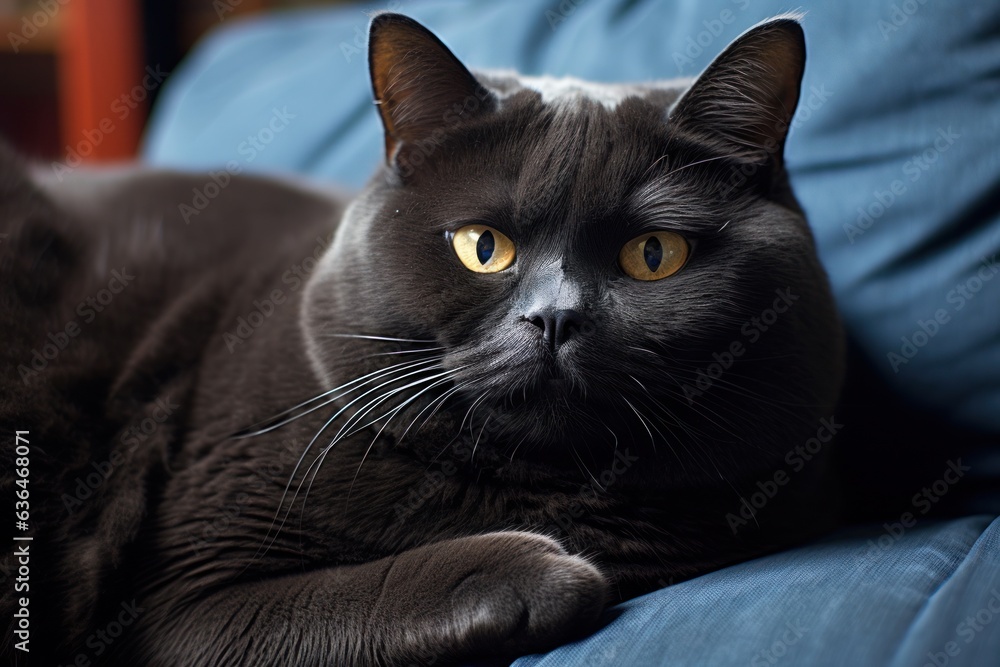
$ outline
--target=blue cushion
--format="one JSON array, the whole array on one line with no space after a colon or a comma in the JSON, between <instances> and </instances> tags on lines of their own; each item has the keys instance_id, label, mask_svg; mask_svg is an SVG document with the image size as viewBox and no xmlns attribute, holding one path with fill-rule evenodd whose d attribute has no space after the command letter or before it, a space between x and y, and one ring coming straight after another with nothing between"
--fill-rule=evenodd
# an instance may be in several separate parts
<instances>
[{"instance_id":1,"label":"blue cushion","mask_svg":"<svg viewBox=\"0 0 1000 667\"><path fill-rule=\"evenodd\" d=\"M513 667L708 667L832 666L924 667L987 667L1000 665L1000 519L981 516L906 529L903 525L863 530L818 544L751 561L669 587L618 606L609 612L611 623L595 635L542 656L527 656L515 662Z\"/></svg>"},{"instance_id":2,"label":"blue cushion","mask_svg":"<svg viewBox=\"0 0 1000 667\"><path fill-rule=\"evenodd\" d=\"M809 53L802 100L789 140L787 158L793 181L813 226L847 326L886 378L912 402L974 429L1000 434L1000 267L993 262L1000 238L1000 3L929 3L924 0L853 0L841 2L803 2ZM225 26L204 43L170 81L153 116L143 152L151 163L190 168L216 168L232 161L245 170L302 173L360 187L381 157L380 126L371 104L364 45L368 17L360 6L289 13ZM568 74L607 82L694 75L744 28L791 6L780 0L547 0L492 3L437 1L403 4L395 0L387 5L407 12L429 25L471 66L516 68L527 73Z\"/></svg>"}]
</instances>

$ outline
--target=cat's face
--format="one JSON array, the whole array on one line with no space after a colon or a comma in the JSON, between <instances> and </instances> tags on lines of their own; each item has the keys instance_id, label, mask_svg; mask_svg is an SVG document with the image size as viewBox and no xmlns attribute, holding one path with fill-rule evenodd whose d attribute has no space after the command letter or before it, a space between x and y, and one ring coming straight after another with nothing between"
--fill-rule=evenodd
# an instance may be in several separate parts
<instances>
[{"instance_id":1,"label":"cat's face","mask_svg":"<svg viewBox=\"0 0 1000 667\"><path fill-rule=\"evenodd\" d=\"M321 270L309 287L304 321L314 363L330 387L373 373L374 380L343 399L368 412L365 422L391 415L385 432L398 438L410 427L403 444L437 456L453 439L483 448L479 456L540 458L553 463L605 462L616 447L661 452L664 466L689 476L724 468L765 465L828 412L839 385L840 334L826 283L800 210L788 188L782 165L783 138L797 99L803 61L801 33L796 23L782 20L758 28L731 46L693 87L665 84L646 87L610 86L489 74L473 78L433 36L402 16L380 15L373 24L371 51L374 89L386 129L387 163L348 212ZM350 338L346 334L402 339Z\"/></svg>"}]
</instances>

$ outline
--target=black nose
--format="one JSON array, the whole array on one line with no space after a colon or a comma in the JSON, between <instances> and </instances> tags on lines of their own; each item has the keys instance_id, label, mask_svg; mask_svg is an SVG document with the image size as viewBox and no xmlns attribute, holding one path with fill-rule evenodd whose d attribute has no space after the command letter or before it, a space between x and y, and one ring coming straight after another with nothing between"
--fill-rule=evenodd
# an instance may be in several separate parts
<instances>
[{"instance_id":1,"label":"black nose","mask_svg":"<svg viewBox=\"0 0 1000 667\"><path fill-rule=\"evenodd\" d=\"M542 330L543 339L549 349L553 351L568 341L571 337L580 333L587 320L582 314L575 310L557 310L553 309L537 311L526 316L527 321Z\"/></svg>"}]
</instances>

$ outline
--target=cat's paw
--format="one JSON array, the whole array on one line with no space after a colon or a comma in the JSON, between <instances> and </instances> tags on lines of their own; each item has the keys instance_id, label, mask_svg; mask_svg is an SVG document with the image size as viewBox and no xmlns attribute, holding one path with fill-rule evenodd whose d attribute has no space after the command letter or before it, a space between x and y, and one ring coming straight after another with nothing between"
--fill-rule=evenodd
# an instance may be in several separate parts
<instances>
[{"instance_id":1,"label":"cat's paw","mask_svg":"<svg viewBox=\"0 0 1000 667\"><path fill-rule=\"evenodd\" d=\"M548 650L592 631L607 599L608 583L598 569L584 558L569 554L553 539L535 533L510 531L457 539L441 544L428 566L436 568L434 588L442 593L434 622L453 643L454 656L498 658Z\"/></svg>"}]
</instances>

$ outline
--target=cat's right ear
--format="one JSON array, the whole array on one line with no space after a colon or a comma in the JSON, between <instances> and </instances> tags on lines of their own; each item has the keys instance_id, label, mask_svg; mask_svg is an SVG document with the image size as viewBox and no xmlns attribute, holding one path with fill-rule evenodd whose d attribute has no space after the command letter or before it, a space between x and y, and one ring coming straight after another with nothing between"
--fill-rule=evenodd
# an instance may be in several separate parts
<instances>
[{"instance_id":1,"label":"cat's right ear","mask_svg":"<svg viewBox=\"0 0 1000 667\"><path fill-rule=\"evenodd\" d=\"M798 16L783 16L758 24L740 36L717 57L679 100L670 113L670 123L714 145L722 153L756 162L768 160L780 165L787 132L798 102L805 63L805 40Z\"/></svg>"},{"instance_id":2,"label":"cat's right ear","mask_svg":"<svg viewBox=\"0 0 1000 667\"><path fill-rule=\"evenodd\" d=\"M434 34L412 19L396 13L380 13L373 18L369 33L369 64L374 97L385 131L386 161L404 175L411 172L430 157L449 128L477 114L495 108L496 100Z\"/></svg>"}]
</instances>

